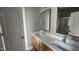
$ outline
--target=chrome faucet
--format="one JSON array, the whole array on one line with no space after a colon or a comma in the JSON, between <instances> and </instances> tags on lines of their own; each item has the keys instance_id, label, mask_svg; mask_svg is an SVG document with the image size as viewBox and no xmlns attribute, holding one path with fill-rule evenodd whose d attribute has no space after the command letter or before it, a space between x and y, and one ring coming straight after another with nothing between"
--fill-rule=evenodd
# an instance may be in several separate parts
<instances>
[{"instance_id":1,"label":"chrome faucet","mask_svg":"<svg viewBox=\"0 0 79 59\"><path fill-rule=\"evenodd\" d=\"M47 30L43 28L40 29L43 30L43 34L44 34L49 30Z\"/></svg>"},{"instance_id":2,"label":"chrome faucet","mask_svg":"<svg viewBox=\"0 0 79 59\"><path fill-rule=\"evenodd\" d=\"M65 35L63 40L64 44L66 41L66 37L68 36Z\"/></svg>"}]
</instances>

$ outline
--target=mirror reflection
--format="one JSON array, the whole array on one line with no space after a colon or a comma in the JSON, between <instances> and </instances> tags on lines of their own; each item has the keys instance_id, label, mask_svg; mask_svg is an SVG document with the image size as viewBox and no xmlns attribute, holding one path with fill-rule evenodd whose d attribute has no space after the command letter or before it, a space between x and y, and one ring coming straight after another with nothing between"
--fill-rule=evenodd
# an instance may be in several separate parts
<instances>
[{"instance_id":1,"label":"mirror reflection","mask_svg":"<svg viewBox=\"0 0 79 59\"><path fill-rule=\"evenodd\" d=\"M79 16L79 8L77 7L58 7L57 18L57 27L56 32L61 34L68 35L79 36L78 32L79 26L78 28L79 23L79 19L78 21L79 17L78 14Z\"/></svg>"},{"instance_id":2,"label":"mirror reflection","mask_svg":"<svg viewBox=\"0 0 79 59\"><path fill-rule=\"evenodd\" d=\"M41 30L45 30L50 31L50 24L51 18L50 20L51 13L51 9L49 9L40 13L40 26Z\"/></svg>"}]
</instances>

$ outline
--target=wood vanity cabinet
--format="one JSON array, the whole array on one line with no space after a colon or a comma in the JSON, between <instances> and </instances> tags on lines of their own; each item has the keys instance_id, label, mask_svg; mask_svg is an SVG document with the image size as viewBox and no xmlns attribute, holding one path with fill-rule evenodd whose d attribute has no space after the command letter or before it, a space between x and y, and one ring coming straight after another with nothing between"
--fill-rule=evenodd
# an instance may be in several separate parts
<instances>
[{"instance_id":1,"label":"wood vanity cabinet","mask_svg":"<svg viewBox=\"0 0 79 59\"><path fill-rule=\"evenodd\" d=\"M40 40L38 39L34 36L32 36L32 43L33 49L39 51L40 49Z\"/></svg>"},{"instance_id":2,"label":"wood vanity cabinet","mask_svg":"<svg viewBox=\"0 0 79 59\"><path fill-rule=\"evenodd\" d=\"M52 49L47 46L47 45L42 42L41 41L40 47L40 51L54 51Z\"/></svg>"},{"instance_id":3,"label":"wood vanity cabinet","mask_svg":"<svg viewBox=\"0 0 79 59\"><path fill-rule=\"evenodd\" d=\"M39 51L54 51L50 48L40 40L37 36L33 35L32 38L32 45L34 50Z\"/></svg>"}]
</instances>

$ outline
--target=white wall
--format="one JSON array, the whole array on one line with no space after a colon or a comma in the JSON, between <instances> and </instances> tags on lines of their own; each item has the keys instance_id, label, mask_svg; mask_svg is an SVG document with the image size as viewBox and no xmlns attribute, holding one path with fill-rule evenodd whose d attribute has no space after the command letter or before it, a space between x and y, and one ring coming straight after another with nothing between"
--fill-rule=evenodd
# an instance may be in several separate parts
<instances>
[{"instance_id":1,"label":"white wall","mask_svg":"<svg viewBox=\"0 0 79 59\"><path fill-rule=\"evenodd\" d=\"M32 34L31 36L32 32L40 30L39 23L40 12L40 8L32 7L26 7L25 9L26 13L26 17L27 27L27 32L28 42L28 46L30 50L32 47Z\"/></svg>"},{"instance_id":2,"label":"white wall","mask_svg":"<svg viewBox=\"0 0 79 59\"><path fill-rule=\"evenodd\" d=\"M51 10L51 32L56 33L57 20L57 7L52 7Z\"/></svg>"}]
</instances>

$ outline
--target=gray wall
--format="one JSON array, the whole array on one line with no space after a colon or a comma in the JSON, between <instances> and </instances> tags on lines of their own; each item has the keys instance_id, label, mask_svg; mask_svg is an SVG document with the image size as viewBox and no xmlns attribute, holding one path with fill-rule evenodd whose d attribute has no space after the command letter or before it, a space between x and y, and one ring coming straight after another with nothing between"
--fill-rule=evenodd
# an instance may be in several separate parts
<instances>
[{"instance_id":1,"label":"gray wall","mask_svg":"<svg viewBox=\"0 0 79 59\"><path fill-rule=\"evenodd\" d=\"M28 43L29 49L33 48L32 47L32 32L40 30L39 23L40 12L40 8L32 7L29 7L25 8L26 13L26 17L27 27L27 31Z\"/></svg>"}]
</instances>

